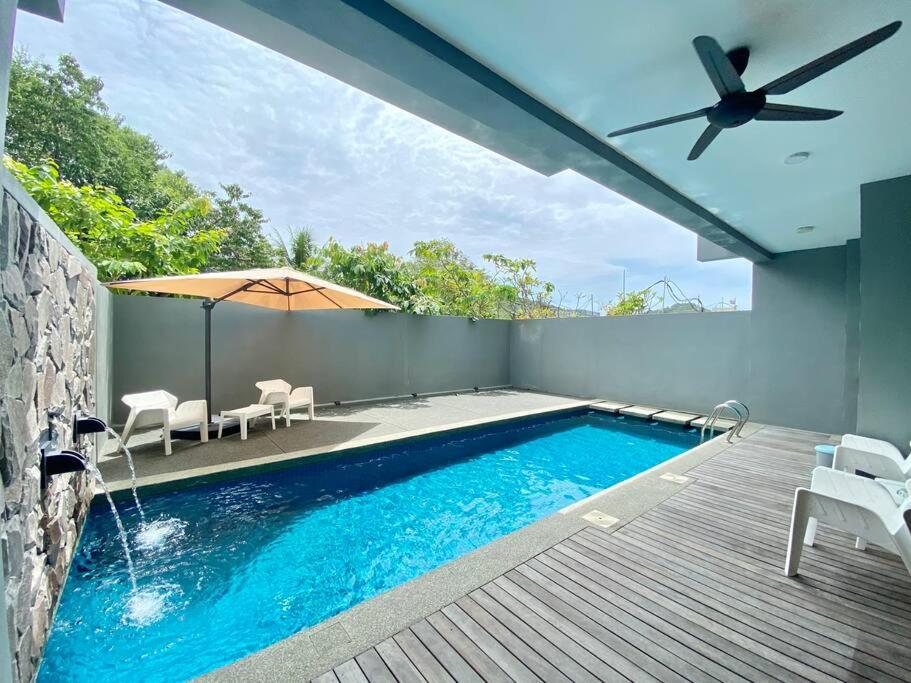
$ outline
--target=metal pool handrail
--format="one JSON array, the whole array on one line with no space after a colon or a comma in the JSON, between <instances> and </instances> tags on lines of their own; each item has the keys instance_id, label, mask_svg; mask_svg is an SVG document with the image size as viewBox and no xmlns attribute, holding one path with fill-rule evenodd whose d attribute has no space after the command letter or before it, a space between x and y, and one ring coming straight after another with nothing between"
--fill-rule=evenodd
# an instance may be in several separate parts
<instances>
[{"instance_id":1,"label":"metal pool handrail","mask_svg":"<svg viewBox=\"0 0 911 683\"><path fill-rule=\"evenodd\" d=\"M708 418L703 424L700 433L700 442L704 442L706 429L709 428L710 439L714 437L715 425L718 419L727 411L731 412L736 419L736 423L732 429L728 431L726 438L727 442L731 443L734 436L740 436L743 426L750 420L750 413L748 407L741 401L732 399L716 405Z\"/></svg>"}]
</instances>

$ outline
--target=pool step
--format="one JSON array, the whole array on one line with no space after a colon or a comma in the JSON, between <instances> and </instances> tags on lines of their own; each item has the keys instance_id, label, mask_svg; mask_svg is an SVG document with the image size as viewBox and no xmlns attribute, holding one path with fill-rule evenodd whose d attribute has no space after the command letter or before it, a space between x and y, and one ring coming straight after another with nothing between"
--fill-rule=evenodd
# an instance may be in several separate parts
<instances>
[{"instance_id":1,"label":"pool step","mask_svg":"<svg viewBox=\"0 0 911 683\"><path fill-rule=\"evenodd\" d=\"M604 400L590 405L590 408L597 410L614 414L618 413L622 409L629 407L632 404L615 402L614 401Z\"/></svg>"},{"instance_id":2,"label":"pool step","mask_svg":"<svg viewBox=\"0 0 911 683\"><path fill-rule=\"evenodd\" d=\"M632 405L619 410L620 414L623 415L646 419L650 418L656 414L662 412L661 408L639 405Z\"/></svg>"},{"instance_id":3,"label":"pool step","mask_svg":"<svg viewBox=\"0 0 911 683\"><path fill-rule=\"evenodd\" d=\"M736 421L728 419L717 419L714 424L716 431L725 431L730 429L736 425ZM707 417L700 417L691 422L689 426L701 429L708 419Z\"/></svg>"},{"instance_id":4,"label":"pool step","mask_svg":"<svg viewBox=\"0 0 911 683\"><path fill-rule=\"evenodd\" d=\"M684 426L689 426L696 420L700 418L701 415L675 411L666 410L655 414L651 418L657 421L669 423Z\"/></svg>"}]
</instances>

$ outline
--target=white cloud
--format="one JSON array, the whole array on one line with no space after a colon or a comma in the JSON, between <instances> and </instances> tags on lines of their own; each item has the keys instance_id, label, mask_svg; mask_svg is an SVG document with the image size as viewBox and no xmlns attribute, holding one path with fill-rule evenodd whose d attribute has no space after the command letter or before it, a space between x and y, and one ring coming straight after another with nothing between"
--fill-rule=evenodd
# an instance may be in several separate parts
<instances>
[{"instance_id":1,"label":"white cloud","mask_svg":"<svg viewBox=\"0 0 911 683\"><path fill-rule=\"evenodd\" d=\"M705 301L736 297L742 306L749 303L749 265L743 261L702 264L695 262L695 235L573 172L545 177L296 62L154 0L85 0L69 4L62 26L19 12L16 42L51 60L60 52L72 52L87 71L104 78L104 99L132 126L153 136L172 153L171 166L183 169L202 187L215 188L219 182L239 182L280 231L290 225L310 225L322 239L332 235L343 242L388 241L399 252L407 251L415 240L446 236L476 259L488 251L535 258L541 273L562 291L594 293L596 300L608 300L618 292L624 267L629 287L645 286L667 274Z\"/></svg>"}]
</instances>

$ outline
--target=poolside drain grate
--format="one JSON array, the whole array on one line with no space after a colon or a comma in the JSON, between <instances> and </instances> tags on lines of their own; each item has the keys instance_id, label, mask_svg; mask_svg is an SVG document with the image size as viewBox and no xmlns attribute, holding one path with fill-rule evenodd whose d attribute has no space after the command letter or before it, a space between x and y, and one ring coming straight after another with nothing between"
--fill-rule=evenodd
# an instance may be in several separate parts
<instances>
[{"instance_id":1,"label":"poolside drain grate","mask_svg":"<svg viewBox=\"0 0 911 683\"><path fill-rule=\"evenodd\" d=\"M684 484L689 482L691 478L684 476L671 473L668 472L661 475L660 478L674 483L680 484Z\"/></svg>"},{"instance_id":2,"label":"poolside drain grate","mask_svg":"<svg viewBox=\"0 0 911 683\"><path fill-rule=\"evenodd\" d=\"M608 528L616 524L620 521L618 518L608 515L598 510L592 510L581 517L585 520L593 524L603 528Z\"/></svg>"}]
</instances>

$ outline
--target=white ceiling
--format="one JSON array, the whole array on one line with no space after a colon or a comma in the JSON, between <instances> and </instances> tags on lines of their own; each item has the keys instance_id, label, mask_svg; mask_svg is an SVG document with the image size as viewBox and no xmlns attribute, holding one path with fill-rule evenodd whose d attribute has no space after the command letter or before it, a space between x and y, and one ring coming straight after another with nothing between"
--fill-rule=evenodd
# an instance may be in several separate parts
<instances>
[{"instance_id":1,"label":"white ceiling","mask_svg":"<svg viewBox=\"0 0 911 683\"><path fill-rule=\"evenodd\" d=\"M706 124L700 119L608 140L644 167L719 216L765 248L775 252L841 244L860 235L860 184L911 173L911 3L906 0L585 0L470 0L391 0L394 5L532 95L601 138L611 130L708 106L718 99L690 43L697 34L713 35L725 49L749 45L752 57L743 78L747 88L757 88L787 72L898 18L906 23L899 32L884 43L793 92L769 101L845 110L841 117L825 122L755 122L722 133L698 161L686 162L687 154ZM784 158L797 151L811 151L810 159L801 165L784 165ZM797 234L796 227L814 224L815 231Z\"/></svg>"}]
</instances>

